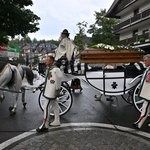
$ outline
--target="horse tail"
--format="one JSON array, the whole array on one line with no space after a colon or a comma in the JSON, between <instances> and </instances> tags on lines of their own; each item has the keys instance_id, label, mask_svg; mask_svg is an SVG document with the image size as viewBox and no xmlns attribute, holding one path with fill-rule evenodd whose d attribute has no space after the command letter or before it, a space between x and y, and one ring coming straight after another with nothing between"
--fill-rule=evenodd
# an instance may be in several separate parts
<instances>
[{"instance_id":1,"label":"horse tail","mask_svg":"<svg viewBox=\"0 0 150 150\"><path fill-rule=\"evenodd\" d=\"M26 78L29 84L32 85L33 85L33 81L34 77L33 71L29 68L24 66L22 66L24 71L25 71L26 74Z\"/></svg>"}]
</instances>

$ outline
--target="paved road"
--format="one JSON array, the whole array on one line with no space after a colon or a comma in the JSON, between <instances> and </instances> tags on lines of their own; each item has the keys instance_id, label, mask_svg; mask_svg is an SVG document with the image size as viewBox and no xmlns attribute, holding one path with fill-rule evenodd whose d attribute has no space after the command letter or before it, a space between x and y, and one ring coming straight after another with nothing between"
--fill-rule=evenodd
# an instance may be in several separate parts
<instances>
[{"instance_id":1,"label":"paved road","mask_svg":"<svg viewBox=\"0 0 150 150\"><path fill-rule=\"evenodd\" d=\"M61 120L62 124L67 123L102 123L110 125L114 127L118 125L123 127L132 128L132 123L138 118L139 114L136 109L132 106L123 101L121 97L119 96L118 98L119 102L119 106L117 107L112 107L105 97L102 98L102 101L95 101L94 96L94 95L99 93L90 87L84 87L83 92L79 94L78 90L74 95L73 93L74 101L73 105L70 111L65 115L61 117ZM10 116L9 113L8 109L10 105L10 102L11 96L8 92L6 95L6 99L0 105L0 121L1 119L0 128L0 143L2 143L9 139L28 131L32 130L35 135L35 131L33 129L37 128L40 124L41 124L43 115L40 109L37 101L39 92L34 93L34 95L31 91L27 91L27 95L26 98L28 103L26 109L23 109L22 106L21 102L19 101L17 113L15 116ZM142 131L146 133L150 133L150 129L144 124ZM84 133L84 129L80 134ZM60 131L60 136L63 131ZM101 128L100 130L99 128L100 132L102 132ZM94 130L95 134L97 131ZM111 130L110 132L115 132ZM117 134L119 134L120 135L121 134L117 132ZM87 127L90 128L92 127ZM105 136L105 131L104 134Z\"/></svg>"}]
</instances>

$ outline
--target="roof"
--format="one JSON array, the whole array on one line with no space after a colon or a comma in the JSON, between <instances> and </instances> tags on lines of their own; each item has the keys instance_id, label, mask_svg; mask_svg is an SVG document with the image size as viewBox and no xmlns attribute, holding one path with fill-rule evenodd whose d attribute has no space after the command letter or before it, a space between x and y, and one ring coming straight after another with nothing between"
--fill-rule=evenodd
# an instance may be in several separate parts
<instances>
[{"instance_id":1,"label":"roof","mask_svg":"<svg viewBox=\"0 0 150 150\"><path fill-rule=\"evenodd\" d=\"M116 14L116 8L120 2L122 0L114 0L114 1L111 6L107 12L105 16L106 17L114 18L119 18L119 16L117 17Z\"/></svg>"}]
</instances>

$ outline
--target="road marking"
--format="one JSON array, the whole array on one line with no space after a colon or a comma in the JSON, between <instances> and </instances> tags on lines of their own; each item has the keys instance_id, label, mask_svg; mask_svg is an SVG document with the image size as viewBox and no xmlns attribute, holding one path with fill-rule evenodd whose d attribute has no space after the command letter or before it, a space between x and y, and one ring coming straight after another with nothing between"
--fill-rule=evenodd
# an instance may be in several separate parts
<instances>
[{"instance_id":1,"label":"road marking","mask_svg":"<svg viewBox=\"0 0 150 150\"><path fill-rule=\"evenodd\" d=\"M81 127L80 128L84 127L82 128L97 127L104 128L113 129L115 130L116 129L121 132L127 132L135 135L135 134L143 137L150 138L150 134L139 130L129 128L116 125L105 124L101 123L88 123L82 122L84 123L65 123L60 125L62 126L54 127L50 127L49 130L50 131L54 129L61 129L69 127L77 128ZM26 132L10 139L0 144L0 149L3 149L20 140L36 133L36 130L34 129L27 132Z\"/></svg>"}]
</instances>

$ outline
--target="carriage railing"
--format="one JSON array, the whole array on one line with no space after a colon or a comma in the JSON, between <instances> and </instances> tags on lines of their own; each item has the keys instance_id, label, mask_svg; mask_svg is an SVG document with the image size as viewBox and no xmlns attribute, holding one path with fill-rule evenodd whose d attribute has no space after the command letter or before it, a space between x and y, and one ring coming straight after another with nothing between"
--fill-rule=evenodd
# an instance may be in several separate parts
<instances>
[{"instance_id":1,"label":"carriage railing","mask_svg":"<svg viewBox=\"0 0 150 150\"><path fill-rule=\"evenodd\" d=\"M126 69L102 69L104 70L94 71L86 71L85 76L87 82L93 87L102 93L102 94L107 95L121 95L126 94L131 90L135 88L135 86L139 83L141 76L139 75L134 81L134 78L132 77L128 77L126 73Z\"/></svg>"}]
</instances>

